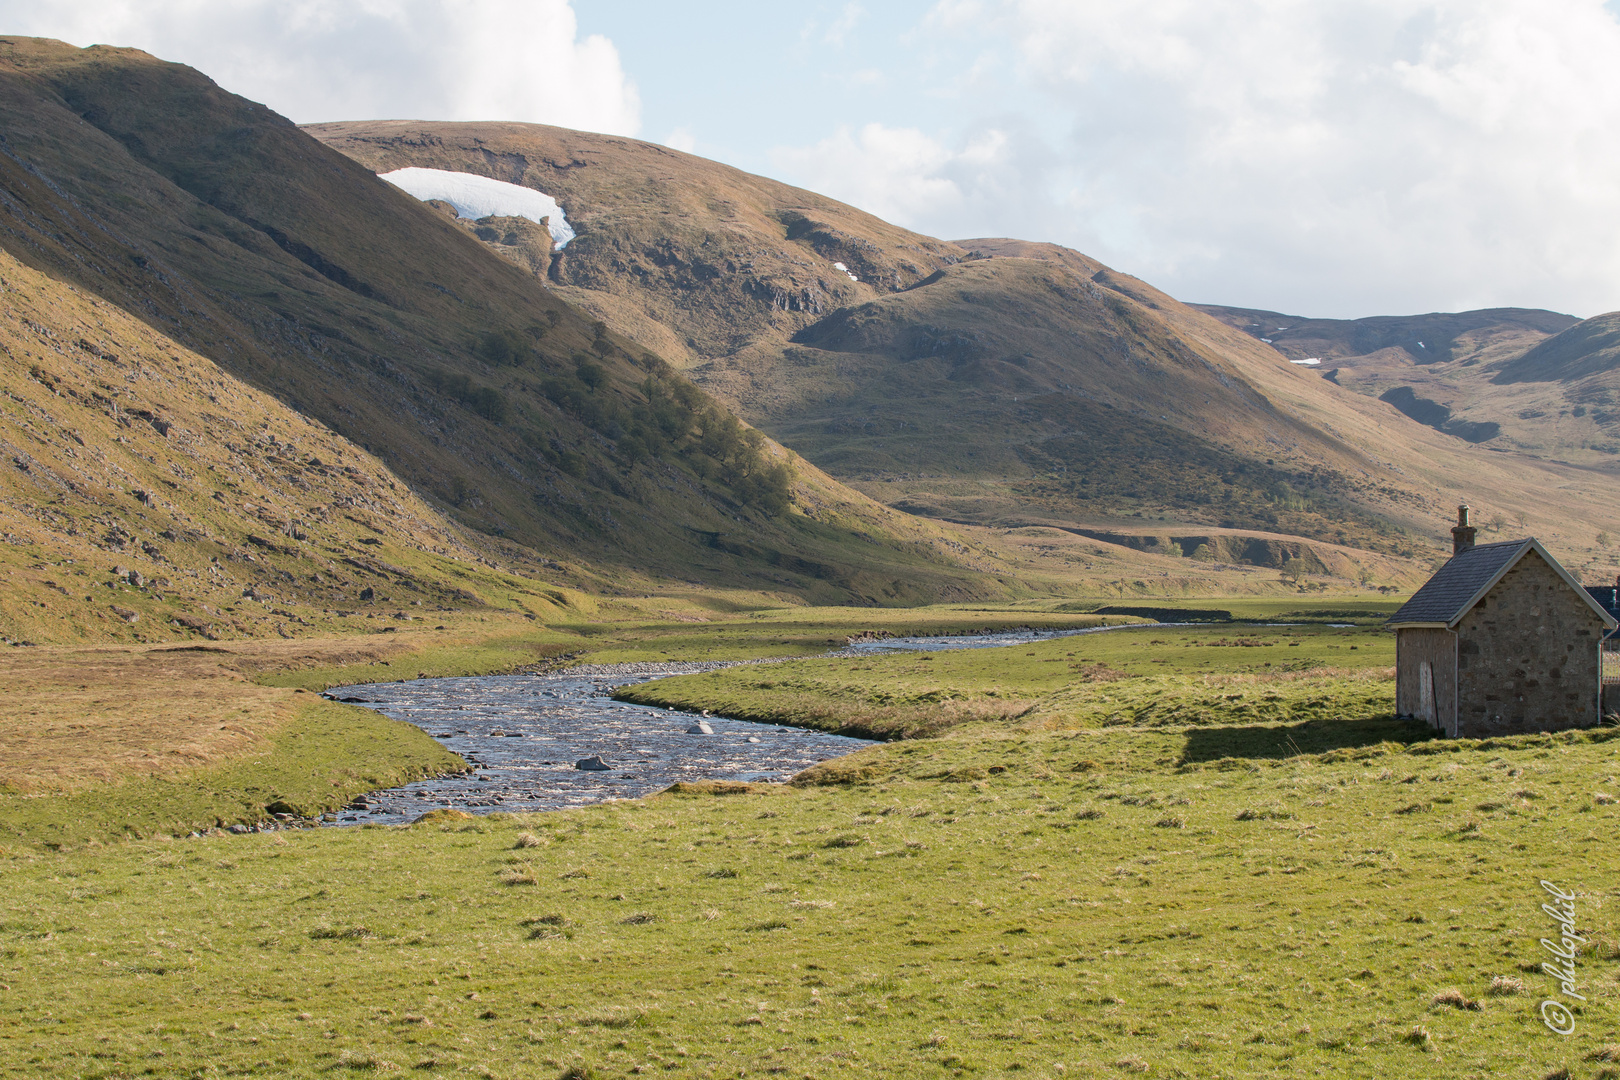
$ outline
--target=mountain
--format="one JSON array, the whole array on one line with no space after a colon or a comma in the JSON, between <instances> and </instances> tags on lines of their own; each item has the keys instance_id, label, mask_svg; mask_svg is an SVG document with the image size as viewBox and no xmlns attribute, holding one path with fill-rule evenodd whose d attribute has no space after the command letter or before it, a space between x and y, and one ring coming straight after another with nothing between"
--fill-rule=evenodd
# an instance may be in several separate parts
<instances>
[{"instance_id":1,"label":"mountain","mask_svg":"<svg viewBox=\"0 0 1620 1080\"><path fill-rule=\"evenodd\" d=\"M575 308L531 272L498 258L463 229L261 106L228 93L197 72L133 50L0 38L0 249L47 279L135 316L182 358L204 358L236 380L370 455L429 510L483 547L578 565L599 585L659 576L786 591L823 600L871 603L976 595L1003 587L962 564L951 532L896 512L844 487L745 426L651 351ZM243 456L268 453L262 440L239 442ZM20 362L10 364L8 381L29 378ZM105 382L106 373L61 376Z\"/></svg>"},{"instance_id":2,"label":"mountain","mask_svg":"<svg viewBox=\"0 0 1620 1080\"><path fill-rule=\"evenodd\" d=\"M1620 365L1620 312L1612 312L1582 321L1537 344L1520 356L1500 366L1493 380L1498 385L1533 382L1575 383L1597 377L1610 384L1615 380L1602 378L1612 375ZM1612 399L1604 404L1616 404Z\"/></svg>"},{"instance_id":3,"label":"mountain","mask_svg":"<svg viewBox=\"0 0 1620 1080\"><path fill-rule=\"evenodd\" d=\"M1455 362L1469 367L1518 353L1576 324L1575 317L1538 309L1503 308L1409 316L1385 316L1348 320L1312 319L1261 310L1202 305L1190 305L1272 346L1292 359L1319 358L1324 364L1371 356L1387 350L1400 350L1410 364L1424 365Z\"/></svg>"},{"instance_id":4,"label":"mountain","mask_svg":"<svg viewBox=\"0 0 1620 1080\"><path fill-rule=\"evenodd\" d=\"M1308 364L1337 384L1384 401L1411 418L1455 438L1500 449L1607 470L1620 464L1620 377L1614 375L1620 340L1620 315L1606 315L1583 321L1559 313L1529 309L1498 309L1352 320L1307 319L1259 310L1202 306L1198 308L1262 341L1290 359Z\"/></svg>"},{"instance_id":5,"label":"mountain","mask_svg":"<svg viewBox=\"0 0 1620 1080\"><path fill-rule=\"evenodd\" d=\"M577 566L543 565L515 550L499 553L415 495L372 455L95 295L61 283L0 251L0 353L6 403L0 409L0 533L1 631L8 643L267 637L408 625L448 609L501 609L539 616L575 615L590 604L579 592L534 581L525 570L574 585L589 581Z\"/></svg>"},{"instance_id":6,"label":"mountain","mask_svg":"<svg viewBox=\"0 0 1620 1080\"><path fill-rule=\"evenodd\" d=\"M1508 514L1523 512L1549 533L1589 531L1544 491L1612 481L1552 465L1483 454L1292 364L1267 344L1088 257L1055 245L986 239L949 242L909 232L821 196L649 143L533 125L386 121L312 125L307 131L375 172L415 167L473 174L540 190L561 203L578 235L539 271L555 293L664 355L755 425L839 479L890 505L933 518L998 526L1045 524L1098 536L1155 536L1173 524L1187 535L1285 535L1408 554L1437 550L1456 501L1488 490ZM1530 312L1526 334L1551 322Z\"/></svg>"}]
</instances>

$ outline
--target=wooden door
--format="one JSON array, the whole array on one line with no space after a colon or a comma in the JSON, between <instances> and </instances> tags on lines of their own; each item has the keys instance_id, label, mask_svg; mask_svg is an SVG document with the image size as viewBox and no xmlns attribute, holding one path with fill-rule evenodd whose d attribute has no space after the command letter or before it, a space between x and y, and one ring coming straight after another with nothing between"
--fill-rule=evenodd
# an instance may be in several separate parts
<instances>
[{"instance_id":1,"label":"wooden door","mask_svg":"<svg viewBox=\"0 0 1620 1080\"><path fill-rule=\"evenodd\" d=\"M1438 710L1436 700L1432 662L1424 661L1419 664L1419 688L1418 717L1433 726L1438 726Z\"/></svg>"}]
</instances>

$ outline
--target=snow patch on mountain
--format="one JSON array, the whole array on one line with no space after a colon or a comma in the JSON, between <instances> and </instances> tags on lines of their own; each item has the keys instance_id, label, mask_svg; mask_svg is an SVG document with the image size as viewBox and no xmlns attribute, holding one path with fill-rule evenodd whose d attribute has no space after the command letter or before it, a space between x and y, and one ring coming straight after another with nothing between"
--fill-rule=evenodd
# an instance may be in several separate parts
<instances>
[{"instance_id":1,"label":"snow patch on mountain","mask_svg":"<svg viewBox=\"0 0 1620 1080\"><path fill-rule=\"evenodd\" d=\"M437 199L449 203L461 218L475 220L489 216L522 217L546 226L556 248L562 248L576 236L560 205L551 197L537 190L474 174L426 168L409 167L378 175L421 201Z\"/></svg>"}]
</instances>

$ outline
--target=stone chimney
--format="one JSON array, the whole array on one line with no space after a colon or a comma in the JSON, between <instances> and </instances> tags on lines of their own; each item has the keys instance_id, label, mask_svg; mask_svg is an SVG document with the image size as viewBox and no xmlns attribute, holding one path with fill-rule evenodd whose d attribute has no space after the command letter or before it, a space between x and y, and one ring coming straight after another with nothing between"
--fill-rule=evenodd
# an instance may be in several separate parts
<instances>
[{"instance_id":1,"label":"stone chimney","mask_svg":"<svg viewBox=\"0 0 1620 1080\"><path fill-rule=\"evenodd\" d=\"M1461 504L1458 508L1458 524L1451 530L1454 544L1453 552L1454 556L1469 550L1475 546L1476 529L1469 524L1469 508L1467 504Z\"/></svg>"}]
</instances>

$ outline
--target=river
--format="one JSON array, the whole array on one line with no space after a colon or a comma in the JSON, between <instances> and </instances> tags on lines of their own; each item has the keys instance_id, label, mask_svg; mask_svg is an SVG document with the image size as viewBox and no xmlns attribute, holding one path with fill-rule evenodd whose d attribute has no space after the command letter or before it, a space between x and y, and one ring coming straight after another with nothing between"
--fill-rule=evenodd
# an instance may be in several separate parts
<instances>
[{"instance_id":1,"label":"river","mask_svg":"<svg viewBox=\"0 0 1620 1080\"><path fill-rule=\"evenodd\" d=\"M399 824L441 807L476 813L557 809L651 794L680 781L718 780L779 782L816 763L872 745L870 741L790 727L719 718L614 701L610 695L619 687L663 677L734 666L724 662L583 666L553 674L436 678L335 688L324 696L370 707L391 718L415 724L476 767L472 774L430 779L371 794L326 820L329 825ZM906 651L933 651L1010 646L1056 637L1118 629L1148 629L1171 624L1133 625L1062 631L1025 630L983 634L862 640L828 655L854 657ZM609 767L601 770L580 769L577 764L593 756ZM702 722L713 734L688 732Z\"/></svg>"}]
</instances>

